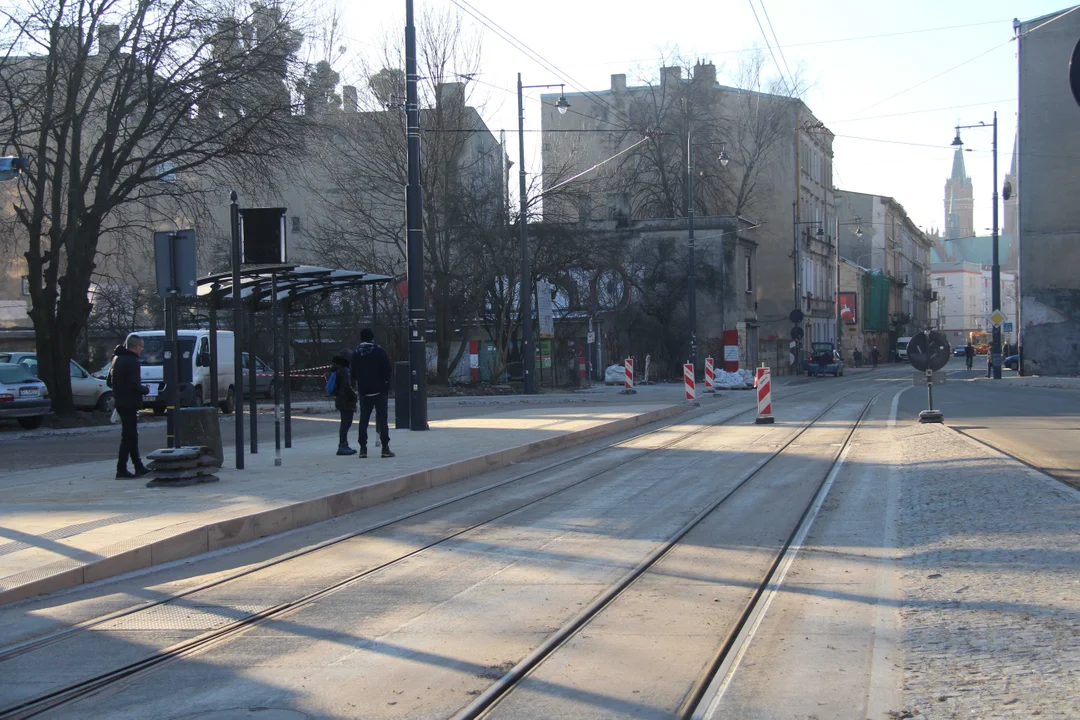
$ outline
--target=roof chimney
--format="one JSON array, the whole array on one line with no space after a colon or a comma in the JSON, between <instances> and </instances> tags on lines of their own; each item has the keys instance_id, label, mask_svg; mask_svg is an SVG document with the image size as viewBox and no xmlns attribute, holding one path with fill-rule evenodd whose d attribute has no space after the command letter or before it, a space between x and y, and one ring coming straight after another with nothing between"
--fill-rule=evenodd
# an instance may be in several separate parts
<instances>
[{"instance_id":1,"label":"roof chimney","mask_svg":"<svg viewBox=\"0 0 1080 720\"><path fill-rule=\"evenodd\" d=\"M711 63L704 63L699 61L695 66L693 79L696 83L700 83L709 88L713 87L716 82L716 67Z\"/></svg>"},{"instance_id":2,"label":"roof chimney","mask_svg":"<svg viewBox=\"0 0 1080 720\"><path fill-rule=\"evenodd\" d=\"M356 86L342 86L342 95L343 111L349 113L353 113L357 112L358 102L358 95Z\"/></svg>"},{"instance_id":3,"label":"roof chimney","mask_svg":"<svg viewBox=\"0 0 1080 720\"><path fill-rule=\"evenodd\" d=\"M439 83L436 88L436 97L437 105L448 108L453 107L463 107L465 103L465 84L458 82L452 82L450 83Z\"/></svg>"},{"instance_id":4,"label":"roof chimney","mask_svg":"<svg viewBox=\"0 0 1080 720\"><path fill-rule=\"evenodd\" d=\"M661 68L661 86L666 87L670 84L678 84L681 78L681 68L677 66L670 67L665 67Z\"/></svg>"},{"instance_id":5,"label":"roof chimney","mask_svg":"<svg viewBox=\"0 0 1080 720\"><path fill-rule=\"evenodd\" d=\"M611 91L615 93L624 92L626 89L626 74L611 74Z\"/></svg>"},{"instance_id":6,"label":"roof chimney","mask_svg":"<svg viewBox=\"0 0 1080 720\"><path fill-rule=\"evenodd\" d=\"M119 45L120 31L119 25L112 25L104 24L99 26L98 31L98 54L104 56L111 54Z\"/></svg>"}]
</instances>

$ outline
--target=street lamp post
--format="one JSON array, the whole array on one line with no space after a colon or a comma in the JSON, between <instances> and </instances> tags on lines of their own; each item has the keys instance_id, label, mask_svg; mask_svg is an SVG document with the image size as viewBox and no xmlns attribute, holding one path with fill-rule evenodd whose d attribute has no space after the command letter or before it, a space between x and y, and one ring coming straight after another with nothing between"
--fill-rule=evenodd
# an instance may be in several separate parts
<instances>
[{"instance_id":1,"label":"street lamp post","mask_svg":"<svg viewBox=\"0 0 1080 720\"><path fill-rule=\"evenodd\" d=\"M426 376L427 372L425 327L426 316L423 249L423 207L420 165L421 142L420 133L420 116L417 83L417 51L413 9L413 0L406 0L406 23L405 34L407 155L408 181L406 193L408 318L409 322L409 342L410 388L409 401L411 430L422 431L428 429Z\"/></svg>"},{"instance_id":2,"label":"street lamp post","mask_svg":"<svg viewBox=\"0 0 1080 720\"><path fill-rule=\"evenodd\" d=\"M798 221L797 210L797 202L793 202L793 276L794 280L793 295L793 318L795 313L801 311L801 306L799 288L799 267L801 258L798 239L798 227L805 225L818 225L816 236L821 239L825 234L820 221ZM794 354L795 360L795 374L799 373L801 358L802 338L797 339L791 338L796 342Z\"/></svg>"},{"instance_id":3,"label":"street lamp post","mask_svg":"<svg viewBox=\"0 0 1080 720\"><path fill-rule=\"evenodd\" d=\"M520 298L523 333L522 354L522 367L525 394L535 394L535 357L532 320L530 267L528 247L527 224L527 198L524 144L524 124L523 89L560 87L561 91L556 106L560 114L565 114L570 105L565 97L563 84L532 85L524 86L519 72L517 87L519 126L519 195L520 211L519 215L521 268Z\"/></svg>"},{"instance_id":4,"label":"street lamp post","mask_svg":"<svg viewBox=\"0 0 1080 720\"><path fill-rule=\"evenodd\" d=\"M688 248L688 305L690 340L689 345L689 362L693 367L696 375L697 344L696 333L697 326L696 291L696 270L694 224L694 147L709 145L721 145L721 150L718 159L722 166L726 166L730 160L726 150L726 144L722 142L710 142L694 143L692 139L692 129L688 129L687 142L688 161L687 190Z\"/></svg>"},{"instance_id":5,"label":"street lamp post","mask_svg":"<svg viewBox=\"0 0 1080 720\"><path fill-rule=\"evenodd\" d=\"M987 126L983 121L976 125L956 126L956 135L951 145L959 148L963 146L960 134L960 129L992 127L993 181L992 263L991 289L992 293L992 312L1001 312L1001 283L999 257L998 191L997 146L997 113L994 112L992 126ZM987 374L995 379L1002 379L1001 329L999 324L992 324L992 333L990 353L990 367Z\"/></svg>"}]
</instances>

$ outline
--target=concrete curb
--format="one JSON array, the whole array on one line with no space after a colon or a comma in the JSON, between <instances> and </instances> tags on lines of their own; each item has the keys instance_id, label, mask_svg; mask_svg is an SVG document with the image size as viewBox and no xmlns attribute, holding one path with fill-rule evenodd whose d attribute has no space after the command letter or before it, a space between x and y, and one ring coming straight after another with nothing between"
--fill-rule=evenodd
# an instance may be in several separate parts
<instances>
[{"instance_id":1,"label":"concrete curb","mask_svg":"<svg viewBox=\"0 0 1080 720\"><path fill-rule=\"evenodd\" d=\"M452 406L502 405L556 403L579 404L589 402L586 398L571 393L551 393L542 395L470 396L429 398L429 407ZM18 440L89 435L120 432L120 424L108 424L69 428L43 428L27 431L0 432L0 445L7 440ZM307 401L292 404L292 414L323 414L337 412L333 401ZM163 417L150 420L141 420L140 426L164 425L166 421ZM272 414L273 406L264 402L259 405L260 413ZM235 415L220 415L221 423L235 423ZM245 419L248 415L248 407L244 405Z\"/></svg>"},{"instance_id":2,"label":"concrete curb","mask_svg":"<svg viewBox=\"0 0 1080 720\"><path fill-rule=\"evenodd\" d=\"M682 405L672 405L585 429L429 469L318 497L296 501L273 508L225 520L201 524L197 521L177 525L106 547L97 554L86 553L86 561L68 559L13 575L0 581L0 606L14 602L256 540L361 510L407 495L500 468L529 456L546 454L674 416L694 408Z\"/></svg>"}]
</instances>

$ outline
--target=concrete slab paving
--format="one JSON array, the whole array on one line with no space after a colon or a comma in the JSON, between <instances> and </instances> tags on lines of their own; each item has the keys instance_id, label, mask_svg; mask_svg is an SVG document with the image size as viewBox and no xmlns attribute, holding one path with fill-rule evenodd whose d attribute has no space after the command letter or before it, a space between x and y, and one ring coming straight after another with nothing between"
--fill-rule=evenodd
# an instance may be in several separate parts
<instances>
[{"instance_id":1,"label":"concrete slab paving","mask_svg":"<svg viewBox=\"0 0 1080 720\"><path fill-rule=\"evenodd\" d=\"M428 433L392 432L396 459L336 457L336 424L329 424L327 437L303 439L283 454L283 466L273 466L273 451L247 457L247 470L221 469L221 483L183 488L146 488L143 480L114 480L114 463L106 462L0 474L0 489L6 501L0 511L0 604L256 539L347 513L405 494L497 468L533 453L547 451L680 413L685 407L663 403L625 403L598 407L520 407L485 416L434 421Z\"/></svg>"}]
</instances>

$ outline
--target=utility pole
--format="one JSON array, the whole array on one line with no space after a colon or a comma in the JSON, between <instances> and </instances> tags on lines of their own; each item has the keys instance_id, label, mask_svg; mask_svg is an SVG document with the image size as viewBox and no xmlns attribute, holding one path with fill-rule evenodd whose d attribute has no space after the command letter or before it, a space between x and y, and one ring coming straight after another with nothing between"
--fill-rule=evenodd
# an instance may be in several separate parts
<instances>
[{"instance_id":1,"label":"utility pole","mask_svg":"<svg viewBox=\"0 0 1080 720\"><path fill-rule=\"evenodd\" d=\"M406 52L406 109L408 180L406 201L407 229L407 274L409 330L410 396L410 430L427 430L426 365L425 323L426 317L423 254L423 214L420 172L420 135L416 59L417 54L414 21L413 0L406 0L405 48Z\"/></svg>"},{"instance_id":2,"label":"utility pole","mask_svg":"<svg viewBox=\"0 0 1080 720\"><path fill-rule=\"evenodd\" d=\"M997 114L995 110L993 119L992 142L993 166L993 194L992 253L992 307L994 311L1001 311L1001 280L999 258L999 227L998 214L999 196L998 192L997 135ZM991 359L993 379L1002 379L1002 363L1001 330L1000 324L992 324Z\"/></svg>"},{"instance_id":3,"label":"utility pole","mask_svg":"<svg viewBox=\"0 0 1080 720\"><path fill-rule=\"evenodd\" d=\"M521 74L518 73L517 89L519 125L519 212L520 248L521 265L520 302L523 333L522 356L522 368L525 394L532 394L536 393L534 376L535 362L531 300L531 276L528 247L527 226L527 196L524 147L524 133L523 88Z\"/></svg>"},{"instance_id":4,"label":"utility pole","mask_svg":"<svg viewBox=\"0 0 1080 720\"><path fill-rule=\"evenodd\" d=\"M696 297L696 270L694 224L694 171L692 133L692 129L688 128L687 137L688 168L687 199L688 234L688 305L690 338L689 351L689 362L693 367L696 378L696 367L697 345L696 332L697 320Z\"/></svg>"}]
</instances>

